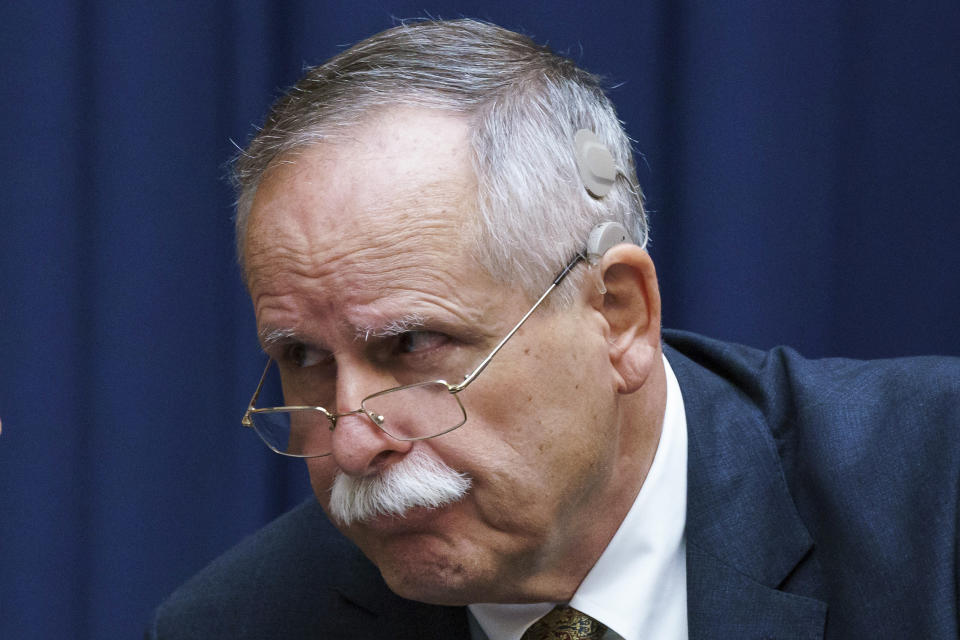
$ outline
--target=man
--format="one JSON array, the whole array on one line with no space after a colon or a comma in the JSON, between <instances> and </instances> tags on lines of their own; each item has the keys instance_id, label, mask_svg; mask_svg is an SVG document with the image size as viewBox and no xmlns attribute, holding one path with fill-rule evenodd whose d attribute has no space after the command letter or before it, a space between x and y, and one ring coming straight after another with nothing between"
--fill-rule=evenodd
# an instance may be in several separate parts
<instances>
[{"instance_id":1,"label":"man","mask_svg":"<svg viewBox=\"0 0 960 640\"><path fill-rule=\"evenodd\" d=\"M276 453L305 457L317 500L286 515L213 564L160 606L149 637L502 638L940 638L957 637L960 364L944 358L873 363L805 360L786 348L764 353L683 333L661 332L658 279L645 247L647 228L627 139L595 78L517 34L472 21L414 23L383 32L313 69L280 101L236 165L238 246L268 365L244 419ZM284 400L267 402L262 395L276 377L282 381Z\"/></svg>"}]
</instances>

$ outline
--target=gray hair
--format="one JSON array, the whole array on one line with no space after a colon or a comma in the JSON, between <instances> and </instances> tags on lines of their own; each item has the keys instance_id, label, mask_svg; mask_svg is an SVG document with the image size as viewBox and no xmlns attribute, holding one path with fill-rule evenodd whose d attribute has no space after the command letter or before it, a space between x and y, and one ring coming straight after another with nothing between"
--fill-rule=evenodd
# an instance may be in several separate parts
<instances>
[{"instance_id":1,"label":"gray hair","mask_svg":"<svg viewBox=\"0 0 960 640\"><path fill-rule=\"evenodd\" d=\"M598 223L610 220L624 224L637 244L645 246L648 233L647 220L636 178L630 142L597 78L529 38L491 24L470 20L424 21L403 24L366 39L319 66L309 68L303 78L274 104L265 124L233 164L233 179L238 192L236 226L238 255L241 260L248 217L258 185L273 161L286 152L335 138L376 111L400 105L439 109L466 119L471 128L472 160L478 183L477 214L468 243L479 263L497 280L518 286L532 298L539 295L559 269L583 248L588 233ZM608 147L621 174L610 193L599 200L588 194L578 174L574 157L574 133L581 128L590 129ZM572 298L558 290L560 300Z\"/></svg>"}]
</instances>

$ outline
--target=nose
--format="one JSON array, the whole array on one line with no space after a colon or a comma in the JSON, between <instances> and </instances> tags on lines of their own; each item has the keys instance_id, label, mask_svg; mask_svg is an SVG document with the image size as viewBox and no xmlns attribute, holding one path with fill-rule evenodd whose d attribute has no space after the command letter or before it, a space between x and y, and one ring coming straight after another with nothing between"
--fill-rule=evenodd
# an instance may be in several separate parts
<instances>
[{"instance_id":1,"label":"nose","mask_svg":"<svg viewBox=\"0 0 960 640\"><path fill-rule=\"evenodd\" d=\"M340 470L351 476L365 476L375 474L388 465L402 458L412 448L412 442L397 440L383 431L365 414L359 410L361 401L370 394L395 386L396 381L357 363L338 362L337 377L337 406L340 411L332 437L331 447L333 459Z\"/></svg>"}]
</instances>

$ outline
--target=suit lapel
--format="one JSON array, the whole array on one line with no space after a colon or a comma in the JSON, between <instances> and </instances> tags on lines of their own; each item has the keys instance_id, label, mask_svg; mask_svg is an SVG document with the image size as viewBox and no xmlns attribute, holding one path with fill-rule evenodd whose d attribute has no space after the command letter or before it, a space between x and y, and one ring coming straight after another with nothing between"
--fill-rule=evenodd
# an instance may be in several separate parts
<instances>
[{"instance_id":1,"label":"suit lapel","mask_svg":"<svg viewBox=\"0 0 960 640\"><path fill-rule=\"evenodd\" d=\"M781 591L762 584L739 572L735 566L692 543L687 544L688 627L690 640L718 640L727 638L741 640L751 638L805 640L818 640L824 637L826 604L818 600Z\"/></svg>"},{"instance_id":2,"label":"suit lapel","mask_svg":"<svg viewBox=\"0 0 960 640\"><path fill-rule=\"evenodd\" d=\"M688 497L686 530L689 639L750 638L823 638L827 605L814 597L819 591L815 561L810 558L813 542L796 511L786 484L773 438L761 413L741 390L666 345L664 350L680 384L688 427ZM803 574L801 595L784 591L793 572Z\"/></svg>"}]
</instances>

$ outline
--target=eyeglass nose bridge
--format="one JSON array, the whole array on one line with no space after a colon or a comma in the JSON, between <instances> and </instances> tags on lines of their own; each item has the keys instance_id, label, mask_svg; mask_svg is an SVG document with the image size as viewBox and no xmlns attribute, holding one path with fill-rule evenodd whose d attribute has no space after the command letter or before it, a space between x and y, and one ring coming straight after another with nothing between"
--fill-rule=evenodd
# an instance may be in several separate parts
<instances>
[{"instance_id":1,"label":"eyeglass nose bridge","mask_svg":"<svg viewBox=\"0 0 960 640\"><path fill-rule=\"evenodd\" d=\"M375 426L382 430L382 425L385 420L384 416L360 408L352 411L340 413L332 413L321 407L321 409L330 421L330 432L334 431L340 418L355 415L363 415L369 418Z\"/></svg>"}]
</instances>

